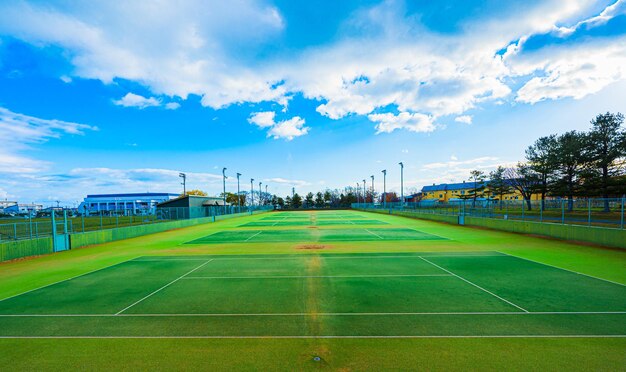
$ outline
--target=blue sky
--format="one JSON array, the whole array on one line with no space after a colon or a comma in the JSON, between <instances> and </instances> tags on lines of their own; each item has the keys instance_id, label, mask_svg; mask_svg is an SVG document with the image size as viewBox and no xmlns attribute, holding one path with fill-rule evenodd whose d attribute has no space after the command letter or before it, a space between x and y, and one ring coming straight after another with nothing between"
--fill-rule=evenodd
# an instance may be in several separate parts
<instances>
[{"instance_id":1,"label":"blue sky","mask_svg":"<svg viewBox=\"0 0 626 372\"><path fill-rule=\"evenodd\" d=\"M327 188L343 188L375 174L377 190L382 188L381 169L388 169L388 189L399 189L399 160L405 163L406 190L418 189L425 184L466 180L470 169L486 170L523 160L524 149L541 135L589 128L589 120L601 111L625 112L626 82L626 1L568 0L500 1L268 1L260 0L155 2L143 1L6 1L0 7L0 198L24 201L76 203L88 193L123 192L179 192L178 171L188 172L188 186L217 194L221 191L221 167L228 167L229 189L236 188L234 173L241 172L247 190L250 177L269 185L270 192L286 195L294 185L300 193Z\"/></svg>"}]
</instances>

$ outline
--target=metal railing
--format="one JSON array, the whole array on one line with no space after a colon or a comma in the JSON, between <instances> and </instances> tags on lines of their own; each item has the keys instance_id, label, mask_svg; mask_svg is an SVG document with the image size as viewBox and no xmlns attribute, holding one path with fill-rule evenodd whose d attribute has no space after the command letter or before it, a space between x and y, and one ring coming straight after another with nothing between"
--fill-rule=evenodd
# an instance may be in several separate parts
<instances>
[{"instance_id":1,"label":"metal railing","mask_svg":"<svg viewBox=\"0 0 626 372\"><path fill-rule=\"evenodd\" d=\"M392 203L358 203L352 204L352 208L367 209L396 210L400 209L445 215L460 215L511 220L517 220L576 225L582 225L625 229L625 216L626 198L579 198L570 200L558 198L560 199L533 200L529 201L523 200L506 200L502 201L480 199L475 201L470 199L442 202L435 200L426 200L418 202Z\"/></svg>"}]
</instances>

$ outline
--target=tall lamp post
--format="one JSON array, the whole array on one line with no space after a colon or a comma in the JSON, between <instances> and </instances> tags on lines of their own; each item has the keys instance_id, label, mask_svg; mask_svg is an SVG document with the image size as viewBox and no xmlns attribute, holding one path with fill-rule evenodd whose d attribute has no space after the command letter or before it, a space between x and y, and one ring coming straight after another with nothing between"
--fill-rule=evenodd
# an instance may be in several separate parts
<instances>
[{"instance_id":1,"label":"tall lamp post","mask_svg":"<svg viewBox=\"0 0 626 372\"><path fill-rule=\"evenodd\" d=\"M360 186L358 182L356 184L356 190L357 204L360 203Z\"/></svg>"},{"instance_id":2,"label":"tall lamp post","mask_svg":"<svg viewBox=\"0 0 626 372\"><path fill-rule=\"evenodd\" d=\"M404 201L403 186L403 169L404 167L403 162L399 162L399 164L401 168L401 207L405 206L404 205Z\"/></svg>"},{"instance_id":3,"label":"tall lamp post","mask_svg":"<svg viewBox=\"0 0 626 372\"><path fill-rule=\"evenodd\" d=\"M363 189L364 203L367 203L366 192L366 181L365 179L361 180L363 181Z\"/></svg>"},{"instance_id":4,"label":"tall lamp post","mask_svg":"<svg viewBox=\"0 0 626 372\"><path fill-rule=\"evenodd\" d=\"M226 213L226 194L225 183L227 176L226 178L225 172L227 169L225 166L222 171L223 173L223 201L224 213Z\"/></svg>"},{"instance_id":5,"label":"tall lamp post","mask_svg":"<svg viewBox=\"0 0 626 372\"><path fill-rule=\"evenodd\" d=\"M182 178L182 183L181 183L183 186L183 196L187 195L186 194L186 174L181 172L180 174L179 172L179 177Z\"/></svg>"},{"instance_id":6,"label":"tall lamp post","mask_svg":"<svg viewBox=\"0 0 626 372\"><path fill-rule=\"evenodd\" d=\"M251 199L250 202L250 206L253 206L254 202L253 189L253 184L254 180L252 177L250 181L251 189L250 195Z\"/></svg>"},{"instance_id":7,"label":"tall lamp post","mask_svg":"<svg viewBox=\"0 0 626 372\"><path fill-rule=\"evenodd\" d=\"M374 175L371 176L372 184L372 189L371 187L372 194L372 204L376 203L375 202L374 197L375 190L374 185Z\"/></svg>"},{"instance_id":8,"label":"tall lamp post","mask_svg":"<svg viewBox=\"0 0 626 372\"><path fill-rule=\"evenodd\" d=\"M268 193L268 186L266 183L265 188L266 197L269 196ZM270 202L271 204L271 201Z\"/></svg>"},{"instance_id":9,"label":"tall lamp post","mask_svg":"<svg viewBox=\"0 0 626 372\"><path fill-rule=\"evenodd\" d=\"M259 206L263 205L262 204L262 199L263 201L262 196L263 198L262 193L262 182L259 182Z\"/></svg>"},{"instance_id":10,"label":"tall lamp post","mask_svg":"<svg viewBox=\"0 0 626 372\"><path fill-rule=\"evenodd\" d=\"M240 184L240 176L243 174L239 173L236 173L237 181L237 192L238 210L239 214L241 211L241 203Z\"/></svg>"},{"instance_id":11,"label":"tall lamp post","mask_svg":"<svg viewBox=\"0 0 626 372\"><path fill-rule=\"evenodd\" d=\"M387 171L385 170L380 171L383 173L383 207L386 207L386 175Z\"/></svg>"}]
</instances>

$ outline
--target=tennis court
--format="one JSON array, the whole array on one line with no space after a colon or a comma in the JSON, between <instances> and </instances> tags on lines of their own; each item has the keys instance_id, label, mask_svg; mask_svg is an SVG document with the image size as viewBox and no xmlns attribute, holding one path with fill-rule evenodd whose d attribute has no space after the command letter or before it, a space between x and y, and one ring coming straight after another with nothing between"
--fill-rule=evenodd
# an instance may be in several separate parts
<instances>
[{"instance_id":1,"label":"tennis court","mask_svg":"<svg viewBox=\"0 0 626 372\"><path fill-rule=\"evenodd\" d=\"M0 337L337 337L392 337L595 336L626 336L626 286L496 252L483 251L462 253L444 252L388 254L231 255L181 256L151 256L141 257L0 301Z\"/></svg>"}]
</instances>

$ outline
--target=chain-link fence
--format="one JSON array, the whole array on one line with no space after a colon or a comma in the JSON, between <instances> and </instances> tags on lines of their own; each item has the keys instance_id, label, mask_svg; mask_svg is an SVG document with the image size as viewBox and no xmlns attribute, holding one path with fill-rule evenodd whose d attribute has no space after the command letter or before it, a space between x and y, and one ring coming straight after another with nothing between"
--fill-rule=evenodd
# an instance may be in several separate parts
<instances>
[{"instance_id":1,"label":"chain-link fence","mask_svg":"<svg viewBox=\"0 0 626 372\"><path fill-rule=\"evenodd\" d=\"M380 203L355 203L351 207L362 209L392 209L417 210L422 212L445 215L461 215L510 220L525 220L539 222L605 227L625 229L625 214L626 198L578 198L576 199L519 200L507 200L503 201L479 199L475 200L469 199L445 202L441 202L437 200L427 200L411 203L388 203L384 205Z\"/></svg>"},{"instance_id":2,"label":"chain-link fence","mask_svg":"<svg viewBox=\"0 0 626 372\"><path fill-rule=\"evenodd\" d=\"M215 217L240 213L250 213L273 209L272 206L239 207L235 206L212 206L208 207L186 208L158 208L155 214L133 214L132 210L113 212L102 212L85 216L67 216L67 232L65 228L62 213L56 213L57 232L62 233L70 233L70 234L109 229L157 223L175 220L208 217ZM50 217L35 218L27 216L23 217L4 218L0 219L0 242L24 239L33 239L52 235L52 222Z\"/></svg>"}]
</instances>

